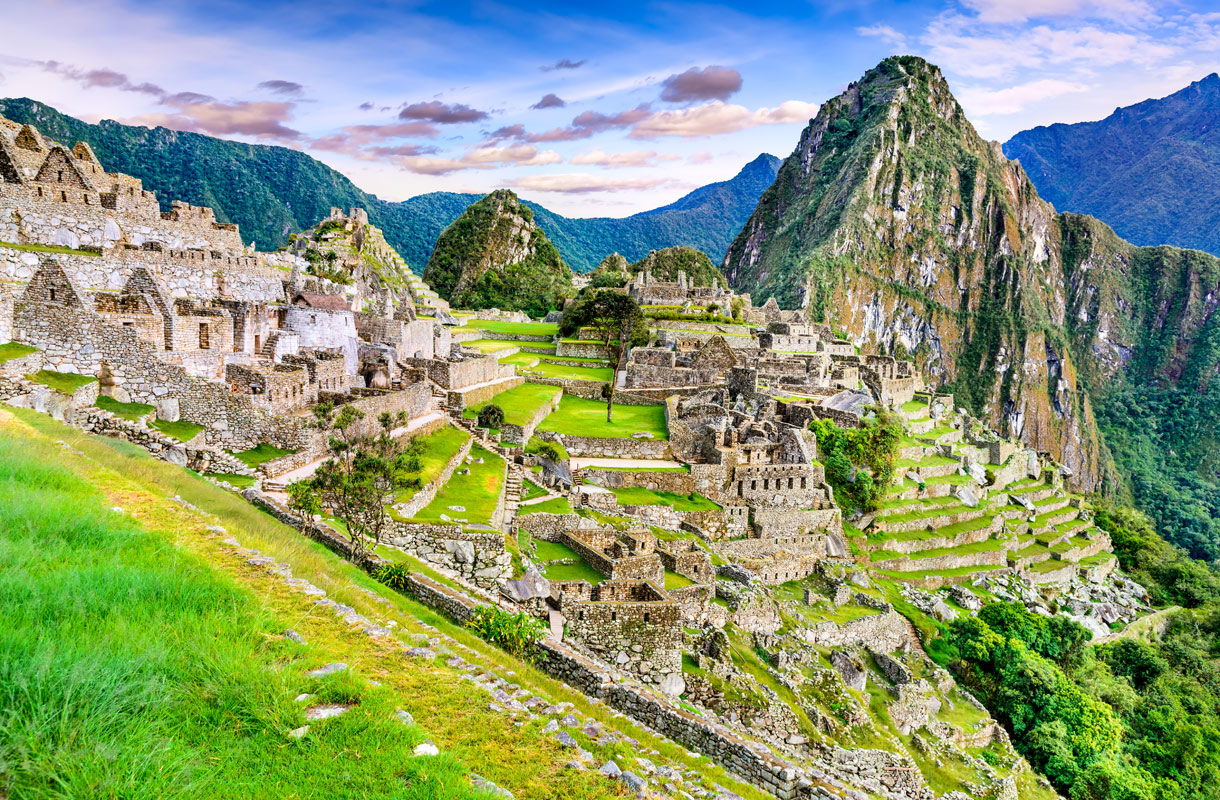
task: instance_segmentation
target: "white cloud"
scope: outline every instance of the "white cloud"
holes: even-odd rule
[[[668,178],[618,178],[597,175],[570,173],[522,176],[509,183],[515,187],[533,191],[572,194],[631,191],[646,191],[670,182]]]
[[[632,128],[628,137],[638,139],[648,139],[666,136],[693,138],[734,132],[762,125],[808,122],[817,112],[818,105],[799,101],[788,101],[774,108],[762,108],[752,111],[743,106],[714,101],[703,105],[684,109],[657,112],[636,123]]]
[[[558,153],[552,150],[540,151],[533,145],[523,144],[505,147],[482,147],[470,151],[462,157],[462,161],[473,165],[496,164],[509,164],[519,166],[534,166],[561,163],[563,159]]]
[[[875,38],[892,45],[900,49],[905,49],[907,42],[906,36],[891,26],[883,24],[874,24],[876,25],[862,26],[855,29],[857,34],[867,37]]]
[[[656,161],[673,161],[680,157],[668,154],[659,154],[655,151],[631,151],[612,153],[607,153],[599,149],[588,153],[577,154],[569,162],[575,165],[593,165],[608,168],[619,168],[649,166],[655,166]]]
[[[990,89],[979,87],[967,87],[959,90],[956,94],[968,116],[974,115],[1011,114],[1022,111],[1031,104],[1067,94],[1089,91],[1090,87],[1083,84],[1053,79],[1042,79],[1002,89]]]
[[[1073,17],[1103,19],[1132,23],[1155,18],[1155,13],[1150,5],[1142,0],[1018,0],[964,0],[964,5],[977,13],[979,22],[990,23],[1021,23],[1034,19],[1054,17]]]
[[[1173,57],[1180,51],[1177,45],[1151,37],[1147,32],[1114,31],[1091,25],[1074,28],[1058,28],[1047,25],[1019,28],[1004,26],[981,26],[975,19],[955,14],[944,14],[932,21],[921,37],[929,58],[944,68],[977,79],[1007,78],[1022,70],[1043,70],[1053,66],[1057,68],[1095,69],[1123,64],[1151,65]]]

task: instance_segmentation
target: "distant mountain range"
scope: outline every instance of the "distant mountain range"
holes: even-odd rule
[[[1168,244],[1220,254],[1220,102],[1220,76],[1212,74],[1171,95],[1120,108],[1102,121],[1042,126],[1019,133],[1002,146],[1006,156],[1019,160],[1040,194],[1060,211],[1090,214],[1109,224],[1120,236],[1138,245]]]
[[[364,207],[391,245],[417,270],[423,269],[441,232],[482,195],[441,192],[425,194],[400,202],[387,202],[359,189],[347,177],[304,153],[283,147],[246,144],[193,133],[125,125],[109,120],[91,125],[29,98],[0,99],[0,114],[18,122],[32,124],[52,138],[68,144],[87,140],[107,169],[132,174],[158,195],[166,210],[173,199],[213,207],[221,220],[239,224],[245,239],[268,251],[284,245],[290,233],[308,229],[335,207]],[[573,269],[587,272],[615,250],[634,262],[651,251],[681,244],[703,250],[718,263],[778,170],[780,159],[764,153],[745,166],[733,179],[703,186],[669,205],[623,218],[567,218],[526,200],[538,223]]]

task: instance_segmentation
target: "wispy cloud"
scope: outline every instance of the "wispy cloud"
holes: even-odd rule
[[[267,90],[280,95],[299,98],[303,95],[304,87],[302,84],[296,82],[276,79],[264,81],[257,84],[257,88]]]
[[[484,111],[478,110],[464,104],[447,104],[440,101],[428,101],[408,104],[403,106],[399,112],[398,117],[405,120],[422,120],[438,124],[456,124],[474,122],[490,118],[490,114]]]
[[[651,115],[632,127],[628,137],[636,139],[650,139],[662,137],[680,137],[689,139],[735,132],[763,125],[807,122],[817,113],[818,105],[799,101],[787,101],[774,108],[762,108],[752,111],[744,106],[714,101],[708,104],[682,109],[661,111]]]
[[[607,168],[619,168],[653,166],[659,161],[669,161],[678,160],[678,156],[666,154],[660,154],[655,151],[631,151],[612,153],[606,153],[599,149],[586,153],[578,154],[570,159],[570,163],[574,165],[584,165],[601,166]]]
[[[888,24],[876,24],[871,25],[858,27],[855,30],[858,34],[866,37],[877,38],[899,49],[905,49],[907,45],[907,37]]]
[[[550,72],[560,70],[572,70],[580,68],[587,63],[587,59],[582,59],[574,61],[567,58],[563,58],[549,65],[545,65],[539,68],[542,72]]]
[[[541,192],[569,194],[582,194],[649,190],[671,182],[668,178],[656,177],[622,178],[575,173],[559,173],[522,176],[508,183],[517,188]]]
[[[1042,79],[1002,89],[990,89],[978,87],[966,87],[958,91],[957,95],[964,109],[970,114],[984,115],[995,114],[1012,114],[1025,110],[1029,105],[1064,95],[1089,91],[1090,87],[1084,84],[1054,79]]]

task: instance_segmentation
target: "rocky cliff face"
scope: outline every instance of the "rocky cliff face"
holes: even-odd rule
[[[1079,383],[1067,331],[1068,292],[1064,280],[1061,221],[1051,206],[1040,199],[1020,166],[1005,159],[997,144],[984,141],[970,125],[937,68],[916,57],[889,58],[822,107],[727,254],[723,270],[737,290],[752,292],[757,303],[774,294],[784,306],[807,306],[811,317],[845,331],[857,343],[913,359],[921,369],[999,431],[1050,453],[1073,470],[1075,485],[1095,487],[1105,468],[1089,398]]]
[[[539,316],[559,306],[564,297],[571,294],[571,274],[555,246],[535,223],[533,213],[509,190],[497,190],[474,203],[442,233],[424,272],[424,280],[455,307],[492,307],[525,311]]]

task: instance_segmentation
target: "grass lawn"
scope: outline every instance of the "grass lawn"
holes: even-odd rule
[[[101,253],[53,245],[31,244],[20,244],[5,242],[0,242],[0,248],[6,248],[32,252],[62,254],[79,255],[93,257],[101,257]]]
[[[63,394],[71,395],[84,386],[97,381],[97,377],[70,373],[62,373],[45,370],[24,376],[33,382],[43,385]]]
[[[135,422],[146,416],[154,410],[154,405],[139,403],[124,403],[103,395],[98,397],[95,403],[96,407],[110,412],[126,420]]]
[[[470,340],[461,342],[462,346],[476,349],[485,354],[489,354],[498,352],[520,346],[523,342],[495,340],[485,338],[481,339]]]
[[[248,488],[254,485],[256,478],[252,476],[234,474],[212,473],[203,473],[208,477],[218,480],[227,482],[232,485],[239,488]]]
[[[547,490],[528,479],[523,479],[521,499],[526,500],[542,496],[548,494]]]
[[[721,507],[709,499],[696,492],[686,495],[677,493],[651,490],[639,487],[627,487],[629,488],[610,489],[616,496],[621,505],[668,505],[679,511],[699,511],[716,509]]]
[[[14,342],[0,344],[0,364],[25,356],[38,351],[38,348],[33,347]]]
[[[426,486],[436,481],[444,468],[470,437],[465,431],[450,425],[446,425],[419,439],[424,447],[424,452],[420,455],[421,469],[418,474],[421,480],[421,485]],[[407,502],[420,490],[412,488],[403,490],[396,498],[396,502]]]
[[[613,378],[613,370],[608,367],[599,367],[569,366],[542,361],[518,371],[550,378],[608,382]]]
[[[413,521],[443,524],[442,513],[452,519],[465,519],[467,524],[490,524],[503,487],[504,473],[504,460],[497,455],[476,444],[470,450],[471,461],[469,474],[462,474],[464,468],[460,465],[450,480],[431,503],[421,511]],[[462,506],[464,511],[452,510],[449,506]],[[480,457],[485,463],[476,463]]]
[[[545,577],[551,581],[584,580],[592,585],[597,585],[606,578],[582,560],[575,564],[553,564],[546,566],[543,572]]]
[[[255,468],[269,461],[297,452],[293,450],[286,450],[278,448],[269,444],[263,443],[252,449],[238,453],[231,453],[234,457],[251,468]]]
[[[538,561],[543,562],[547,562],[561,560],[580,560],[581,556],[571,549],[562,543],[550,542],[534,539],[533,542],[537,556]]]
[[[684,588],[688,586],[694,585],[694,581],[686,577],[670,571],[666,569],[664,580],[664,588],[668,590]]]
[[[531,367],[539,362],[540,355],[524,352],[519,352],[498,358],[499,363],[504,364],[508,364],[521,367]]]
[[[525,450],[526,453],[538,453],[544,445],[549,445],[557,451],[561,460],[567,460],[569,456],[565,448],[558,442],[547,442],[536,436],[531,436],[526,445]]]
[[[559,497],[534,504],[519,506],[516,516],[520,516],[535,513],[569,514],[574,513],[568,501],[565,497]]]
[[[154,419],[149,423],[151,427],[181,442],[188,442],[204,430],[204,426],[180,420],[175,422]]]
[[[521,334],[526,335],[553,336],[558,335],[558,325],[553,323],[533,322],[524,323],[503,321],[468,319],[463,326],[493,333]]]
[[[606,404],[599,400],[588,400],[566,394],[561,400],[558,410],[550,415],[539,425],[538,430],[582,436],[612,438],[630,438],[635,432],[649,432],[658,440],[668,440],[664,405],[651,405],[637,406],[613,405],[613,422],[606,423]]]
[[[526,383],[496,395],[488,402],[468,407],[463,412],[463,418],[476,419],[480,410],[489,403],[497,405],[504,411],[506,423],[525,426],[532,420],[539,409],[551,404],[556,396],[562,392],[560,387]]]
[[[308,648],[283,638],[285,628],[301,626],[297,616],[282,616],[227,573],[211,568],[203,558],[170,544],[178,534],[174,512],[140,505],[140,520],[110,511],[113,500],[63,464],[50,442],[5,436],[0,439],[0,516],[7,522],[0,543],[0,600],[6,609],[0,652],[6,670],[0,693],[6,719],[0,738],[7,790],[22,797],[265,797],[278,795],[419,798],[434,796],[473,797],[466,767],[450,754],[418,758],[411,752],[426,734],[394,718],[400,697],[374,687],[351,671],[318,679],[305,673],[343,653],[322,652],[311,629]],[[306,739],[294,741],[285,733],[304,724],[304,705],[293,700],[300,693],[314,694],[319,702],[356,703],[359,711],[313,725]],[[334,764],[344,763],[342,789],[334,786]],[[355,751],[377,754],[375,758],[350,759]]]

